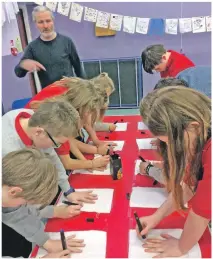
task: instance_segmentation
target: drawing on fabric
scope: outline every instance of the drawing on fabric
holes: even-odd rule
[[[46,6],[52,11],[55,12],[56,11],[57,3],[58,2],[46,2]]]
[[[123,16],[115,14],[111,14],[110,19],[110,29],[118,31],[122,30],[121,29]]]
[[[211,16],[206,16],[206,28],[207,32],[211,31]]]
[[[81,22],[83,11],[83,6],[80,5],[76,3],[72,3],[71,11],[70,15],[70,19],[75,21],[77,22]]]
[[[183,18],[179,19],[179,27],[180,33],[187,33],[192,31],[192,19],[190,18]]]
[[[136,28],[136,32],[139,33],[143,34],[147,34],[149,26],[149,23],[150,19],[148,18],[137,18]]]
[[[205,17],[192,17],[192,23],[193,33],[198,33],[207,31],[206,30],[206,26]]]
[[[168,34],[177,34],[178,20],[179,19],[166,19],[165,33],[166,32]]]
[[[134,34],[135,30],[136,21],[136,17],[124,16],[123,25],[123,31],[129,33]]]
[[[109,25],[110,13],[104,12],[99,11],[98,13],[96,25],[98,27],[104,28],[108,28]]]
[[[58,10],[57,8],[58,13],[62,14],[63,15],[68,16],[71,4],[70,2],[58,2]]]
[[[85,11],[84,18],[85,21],[94,22],[96,22],[97,18],[98,10],[93,9],[91,8],[85,7]]]

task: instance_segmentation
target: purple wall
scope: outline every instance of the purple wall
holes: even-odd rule
[[[136,34],[129,34],[122,31],[118,32],[115,36],[99,38],[95,37],[94,24],[89,22],[83,21],[80,23],[74,22],[67,17],[56,13],[55,16],[55,25],[57,31],[72,38],[78,50],[81,59],[97,59],[108,58],[127,57],[140,56],[142,50],[148,45],[159,43],[164,44],[166,48],[170,48],[177,51],[180,51],[181,45],[181,35],[165,35],[161,37]],[[91,7],[101,11],[104,11],[117,14],[152,18],[181,18],[181,2],[176,2],[171,3],[167,2],[149,2],[136,2],[132,3],[128,2],[91,2],[81,3],[84,6]],[[198,65],[211,65],[211,33],[207,33],[199,33],[197,34],[189,33],[182,36],[182,44],[184,53]],[[211,3],[199,2],[195,3],[185,2],[182,6],[182,17],[187,18],[195,16],[204,16],[211,15]],[[150,75],[143,72],[143,76],[144,94],[150,91],[158,80],[159,75]],[[31,14],[33,8],[35,4],[28,4],[27,5],[30,21],[30,25],[33,39],[35,39],[39,34],[32,21]],[[2,64],[5,72],[16,64],[8,63]],[[21,95],[20,91],[22,90],[21,86],[12,89],[12,91],[16,91],[17,95]],[[22,79],[17,79],[17,82],[27,83]],[[30,94],[30,89],[27,90],[25,95]],[[5,95],[10,94],[8,90]],[[2,84],[5,84],[4,79]],[[14,80],[12,84],[14,85]]]

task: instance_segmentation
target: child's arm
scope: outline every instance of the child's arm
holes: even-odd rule
[[[86,160],[86,159],[82,153],[79,149],[77,143],[77,142],[81,142],[77,140],[72,138],[72,139],[69,140],[70,146],[70,150],[75,157],[80,160]]]
[[[90,137],[94,144],[95,145],[97,146],[102,144],[102,141],[99,140],[97,136],[95,131],[91,125],[87,124],[84,126]]]

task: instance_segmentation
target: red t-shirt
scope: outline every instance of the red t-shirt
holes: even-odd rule
[[[203,178],[198,183],[197,189],[195,194],[191,200],[190,202],[193,210],[196,214],[208,219],[211,219],[211,139],[209,139],[205,145],[203,151],[202,158],[203,174]]]
[[[33,97],[32,98],[26,105],[25,108],[30,109],[30,103],[34,101],[41,101],[46,99],[49,98],[60,95],[64,94],[68,89],[65,87],[57,86],[54,84],[55,85],[50,85],[46,87],[43,89]],[[55,148],[55,152],[56,151],[58,155],[66,155],[70,153],[70,145],[68,140],[67,142],[63,143],[59,148]]]
[[[176,77],[177,74],[186,69],[191,67],[195,66],[193,62],[188,58],[184,55],[172,50],[168,50],[171,54],[169,58],[167,63],[167,67],[166,70],[160,73],[162,78],[171,77]]]

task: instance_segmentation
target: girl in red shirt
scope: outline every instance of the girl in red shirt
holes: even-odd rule
[[[176,210],[186,211],[185,205],[189,200],[191,205],[188,214],[181,237],[178,239],[166,234],[162,234],[163,240],[147,238],[143,246],[146,252],[157,253],[157,258],[174,257],[179,257],[186,253],[199,241],[207,227],[211,219],[211,101],[208,97],[197,91],[192,89],[179,86],[175,87],[163,88],[154,91],[142,100],[140,107],[141,115],[146,117],[146,123],[149,129],[155,137],[159,139],[159,150],[164,162],[164,175],[167,189],[170,193],[168,198],[155,213],[150,216],[139,218],[144,228],[140,234],[145,235],[153,228],[164,218]],[[186,167],[190,168],[186,174]],[[145,108],[149,105],[149,111]]]

